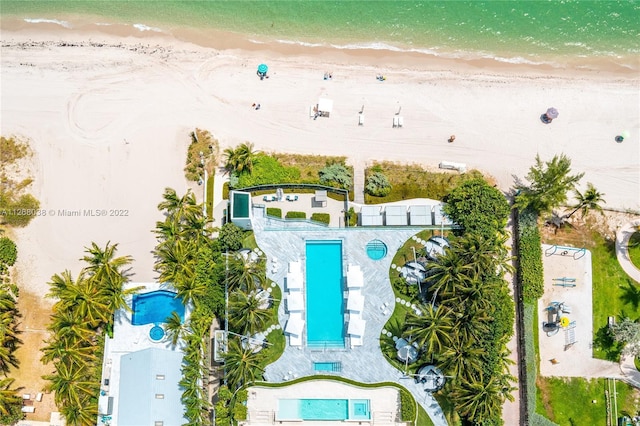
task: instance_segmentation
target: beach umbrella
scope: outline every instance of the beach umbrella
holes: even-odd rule
[[[263,63],[258,66],[258,72],[262,74],[266,74],[268,70],[268,66],[267,65]]]
[[[559,114],[557,109],[553,107],[552,107],[548,109],[546,113],[546,116],[551,119],[555,119],[557,118]]]

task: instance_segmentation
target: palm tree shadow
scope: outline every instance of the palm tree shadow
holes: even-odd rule
[[[622,294],[620,297],[621,300],[628,304],[631,304],[637,310],[640,305],[640,286],[637,286],[628,280],[627,282],[627,286],[622,288]]]

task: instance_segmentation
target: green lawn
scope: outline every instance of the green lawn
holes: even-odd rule
[[[418,404],[418,413],[417,417],[416,426],[433,426],[434,424],[426,412],[422,407],[422,406]]]
[[[538,407],[538,411],[560,426],[585,425],[606,425],[606,403],[605,392],[607,385],[607,379],[597,379],[589,380],[578,378],[538,378],[538,385],[544,389],[545,401],[544,407]],[[618,415],[625,413],[636,413],[640,396],[640,391],[622,382],[616,381],[616,387]],[[613,398],[611,405],[613,411]]]
[[[636,267],[640,268],[640,232],[635,232],[631,237],[629,241],[629,247],[628,245],[630,259]]]
[[[263,368],[277,360],[281,356],[284,351],[286,343],[286,339],[282,329],[276,329],[267,335],[267,339],[268,343],[267,347],[260,352],[261,356],[261,364]],[[282,299],[282,295],[280,287],[276,285],[273,289],[271,294],[274,302],[271,308],[270,307],[272,320],[269,325],[274,324],[278,324],[278,308]]]

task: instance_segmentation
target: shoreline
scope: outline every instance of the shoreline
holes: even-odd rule
[[[119,44],[123,41],[162,46],[175,45],[193,49],[212,49],[219,52],[237,52],[254,53],[261,52],[267,61],[270,54],[282,58],[295,57],[312,61],[320,60],[337,65],[352,64],[357,61],[359,65],[374,67],[379,70],[440,71],[452,70],[471,73],[521,74],[542,77],[549,76],[571,78],[579,77],[583,78],[608,79],[615,78],[637,80],[640,75],[640,57],[631,55],[625,58],[606,56],[581,57],[549,56],[542,61],[526,59],[521,56],[516,58],[487,56],[480,53],[438,52],[417,48],[404,49],[389,44],[367,43],[325,44],[309,43],[244,34],[212,28],[205,29],[176,26],[169,29],[162,29],[144,24],[129,24],[110,22],[103,17],[70,15],[67,19],[35,19],[36,22],[26,22],[26,18],[11,16],[0,18],[3,46],[10,42],[43,41],[91,42],[109,44]]]

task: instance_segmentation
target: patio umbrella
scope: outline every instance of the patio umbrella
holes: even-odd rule
[[[416,361],[418,357],[418,352],[416,348],[411,345],[406,345],[402,347],[397,351],[397,356],[399,360],[404,361],[402,362],[412,363]]]
[[[557,118],[559,114],[557,109],[553,107],[552,107],[548,109],[546,113],[546,116],[551,119],[555,119]]]
[[[268,66],[267,65],[263,63],[258,66],[258,72],[262,74],[266,74],[268,70]]]

